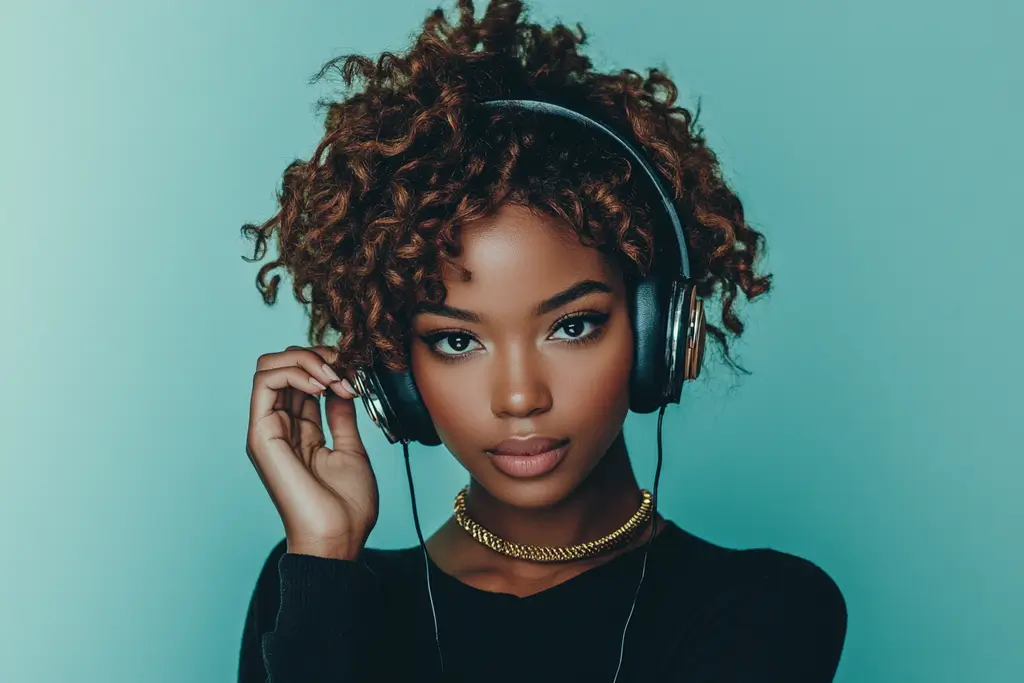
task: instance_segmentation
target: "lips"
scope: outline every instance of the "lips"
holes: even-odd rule
[[[532,436],[527,438],[513,438],[507,439],[487,451],[491,455],[531,456],[555,450],[566,444],[569,439],[558,439],[550,437]]]
[[[539,477],[547,474],[557,467],[569,450],[569,439],[558,439],[547,437],[534,436],[527,438],[507,439],[487,452],[494,467],[508,476],[521,479]]]

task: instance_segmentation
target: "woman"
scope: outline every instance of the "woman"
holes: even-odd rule
[[[578,49],[585,39],[560,25],[548,30],[524,20],[521,2],[494,1],[477,22],[471,2],[462,0],[455,26],[435,10],[407,55],[337,60],[348,86],[362,85],[329,106],[325,137],[310,161],[293,163],[285,173],[280,213],[262,226],[246,226],[260,258],[276,233],[281,256],[261,269],[258,282],[267,303],[275,301],[279,278],[264,279],[275,268],[286,267],[299,300],[310,305],[312,346],[263,355],[254,376],[247,451],[284,522],[285,539],[273,549],[256,584],[243,633],[240,683],[339,681],[831,681],[846,637],[844,599],[828,575],[808,561],[773,550],[731,550],[696,537],[657,514],[653,496],[637,486],[621,430],[636,395],[641,324],[637,322],[637,289],[672,251],[657,198],[622,148],[568,120],[480,106],[503,97],[562,104],[621,131],[646,152],[671,195],[669,211],[686,217],[685,249],[697,297],[721,296],[721,322],[706,329],[730,363],[728,338],[743,331],[733,305],[738,292],[751,299],[768,290],[769,278],[754,271],[763,237],[745,223],[740,202],[724,183],[717,163],[686,110],[674,106],[676,88],[663,73],[600,75]],[[456,513],[419,548],[385,551],[364,548],[378,515],[377,486],[353,416],[357,369],[411,374],[435,436],[470,473],[470,485],[457,497]],[[318,399],[322,396],[333,447],[326,448]]]

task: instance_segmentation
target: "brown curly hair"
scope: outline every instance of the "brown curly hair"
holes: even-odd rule
[[[518,111],[480,109],[480,101],[501,98],[538,99],[569,107],[608,124],[644,150],[664,179],[688,228],[692,274],[700,297],[720,296],[721,327],[709,323],[709,332],[732,367],[727,336],[741,334],[744,326],[733,308],[739,290],[750,300],[769,290],[770,276],[756,274],[754,264],[763,247],[763,235],[746,224],[740,199],[725,184],[715,154],[708,148],[693,113],[676,105],[677,87],[663,71],[649,68],[646,78],[629,69],[612,74],[597,73],[580,49],[587,37],[579,23],[575,32],[560,23],[547,30],[528,21],[522,1],[492,0],[479,21],[470,0],[457,1],[458,23],[450,23],[441,7],[430,13],[412,47],[404,54],[385,52],[375,61],[357,54],[329,60],[313,81],[333,72],[341,75],[346,91],[337,101],[323,100],[326,133],[310,160],[295,160],[285,170],[277,215],[262,225],[245,224],[242,234],[256,242],[251,262],[262,259],[275,232],[280,256],[259,269],[257,286],[268,306],[275,302],[281,275],[266,276],[283,266],[292,277],[294,296],[310,309],[309,343],[324,344],[329,332],[337,333],[338,369],[382,361],[391,370],[405,369],[408,323],[419,299],[440,303],[446,295],[440,272],[459,255],[459,225],[492,214],[502,203],[518,203],[558,217],[574,228],[581,241],[616,257],[629,278],[646,273],[654,253],[651,202],[624,155],[598,139],[582,141],[579,126]]]

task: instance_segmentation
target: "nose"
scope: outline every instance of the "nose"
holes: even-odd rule
[[[495,416],[521,418],[534,416],[549,411],[552,406],[552,395],[541,363],[537,357],[524,348],[510,350],[504,354],[496,365],[497,370],[492,387],[492,411]]]

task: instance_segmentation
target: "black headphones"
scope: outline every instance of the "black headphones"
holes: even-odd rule
[[[634,337],[634,359],[630,380],[630,410],[639,413],[650,413],[667,404],[679,402],[683,383],[698,378],[703,360],[706,334],[703,303],[697,296],[691,279],[686,236],[672,200],[652,166],[632,145],[605,125],[567,107],[535,100],[503,99],[483,102],[481,106],[532,111],[574,121],[591,130],[600,131],[618,143],[646,174],[659,198],[671,225],[671,236],[664,221],[655,221],[655,246],[657,255],[669,242],[677,246],[678,272],[675,267],[676,258],[656,257],[648,274],[637,282],[630,303],[630,313]],[[440,445],[441,441],[416,386],[411,368],[398,374],[377,363],[373,368],[360,368],[355,371],[355,387],[370,417],[391,443],[415,441],[429,446]]]

